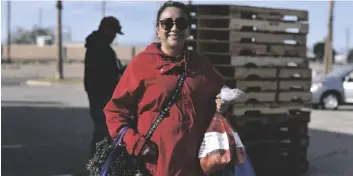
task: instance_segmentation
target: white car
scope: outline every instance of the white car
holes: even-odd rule
[[[313,108],[320,108],[333,110],[337,109],[340,105],[349,104],[353,104],[353,64],[347,64],[338,68],[337,68],[326,76],[318,78],[314,80],[311,87],[311,91],[313,95],[312,98]]]

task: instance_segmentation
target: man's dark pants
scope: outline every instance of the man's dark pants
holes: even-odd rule
[[[105,115],[103,111],[104,108],[108,102],[110,100],[111,96],[103,95],[96,95],[88,94],[89,103],[90,109],[90,114],[92,119],[94,123],[94,127],[93,136],[91,143],[91,151],[90,156],[91,158],[96,151],[96,143],[102,141],[105,137],[109,136],[109,133],[107,128]]]

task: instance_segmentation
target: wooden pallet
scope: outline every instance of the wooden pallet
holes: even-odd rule
[[[264,103],[276,102],[276,93],[274,92],[249,92],[242,96],[238,98],[239,99],[234,100],[234,106],[236,106],[236,104],[244,105],[245,104]]]
[[[241,67],[251,68],[258,67],[281,67],[288,68],[286,67],[303,68],[308,68],[309,66],[308,60],[306,58],[292,57],[274,57],[246,56],[232,56],[231,54],[213,53],[206,52],[202,54],[207,57],[211,62],[211,63],[219,65],[231,65]]]
[[[208,28],[198,28],[196,29],[192,29],[190,34],[192,37],[192,39],[203,40],[224,41],[228,41],[240,43],[246,43],[269,44],[286,44],[291,45],[306,46],[306,35],[288,34],[276,34],[268,33],[250,32],[246,32],[231,30],[223,30]]]
[[[226,65],[214,65],[214,66],[223,76],[233,78],[231,79],[248,80],[253,80],[272,79],[276,79],[277,77],[277,68],[247,68],[237,67]]]
[[[312,81],[310,80],[279,80],[278,83],[278,90],[283,92],[286,91],[310,91]]]
[[[230,41],[235,42],[246,42],[268,44],[285,44],[302,46],[306,46],[306,35],[286,34],[275,34],[267,33],[247,32],[240,32],[234,31],[230,33]],[[200,37],[202,37],[201,35],[200,33]]]
[[[196,41],[190,41],[189,43],[193,48],[202,53],[217,53],[222,54],[229,53],[235,56],[260,56],[291,57],[297,57],[306,58],[306,46],[280,45],[257,44],[245,43],[238,43],[218,41],[206,40],[198,40]]]
[[[248,81],[240,80],[235,80],[231,78],[225,78],[227,86],[233,88],[237,88],[245,92],[272,92],[277,91],[277,81],[275,80],[269,80],[265,81],[257,80],[253,81],[249,80]]]
[[[274,115],[271,117],[261,117],[253,118],[249,117],[241,118],[233,118],[235,117],[229,119],[230,123],[233,124],[241,136],[242,139],[245,143],[254,145],[258,144],[273,143],[278,143],[280,148],[286,152],[290,151],[292,146],[300,146],[307,147],[309,144],[308,128],[308,124],[310,121],[310,116],[306,115],[294,116],[296,115]],[[266,121],[267,118],[270,121]],[[286,118],[289,116],[291,118]],[[282,120],[285,119],[285,121]]]
[[[236,116],[254,116],[259,115],[257,116],[266,115],[303,115],[307,113],[309,108],[310,104],[290,103],[284,103],[280,104],[270,103],[266,104],[260,103],[262,104],[234,104],[230,110],[229,113]]]
[[[283,9],[275,8],[254,7],[248,6],[231,6],[230,8],[232,18],[255,19],[261,20],[282,21],[292,21],[290,22],[297,21],[308,21],[308,11],[300,10]],[[291,18],[286,18],[290,16]]]
[[[308,170],[309,166],[309,162],[307,160],[307,147],[299,146],[295,148],[297,149],[290,152],[284,152],[280,150],[279,144],[275,143],[258,143],[260,144],[247,145],[247,151],[251,161],[253,165],[257,176],[269,176],[267,175],[276,176],[297,176],[301,175]]]
[[[292,57],[261,57],[241,56],[232,56],[229,64],[237,66],[252,67],[293,67],[304,68],[308,68],[309,66],[308,60],[306,58]],[[217,57],[210,54],[204,54],[209,57],[212,63],[217,62],[215,58]]]
[[[312,77],[312,73],[311,69],[299,68],[279,68],[279,70],[278,77],[282,79],[306,79],[310,80]]]
[[[241,67],[229,65],[226,65],[214,64],[215,69],[217,69],[222,75],[228,79],[245,80],[261,80],[265,79],[292,80],[311,80],[312,75],[311,70],[312,69],[300,68],[293,68],[287,67],[289,68],[277,67]]]
[[[230,5],[209,5],[199,4],[197,5],[190,5],[189,8],[190,13],[191,11],[191,16],[199,17],[202,16],[214,16],[230,18]]]
[[[309,93],[311,86],[311,80],[279,80],[281,79],[273,80],[233,80],[235,79],[229,77],[225,77],[227,87],[236,88],[240,89],[245,92],[270,92],[279,91],[283,92],[298,91],[308,91]]]
[[[298,21],[308,21],[308,11],[300,10],[285,9],[275,8],[259,7],[249,6],[227,5],[205,5],[192,5],[188,7],[193,16],[198,17],[207,17],[211,16],[213,17],[234,18],[257,19],[265,20],[280,21],[291,21],[289,22]],[[285,18],[289,16],[295,17],[295,19],[291,19]]]
[[[306,57],[306,47],[300,46],[281,45],[277,45],[257,44],[251,44],[235,43],[231,43],[231,47],[230,45],[231,51],[230,51],[233,55],[248,56],[282,56],[301,57]],[[200,44],[200,49],[202,46],[202,44]]]
[[[294,114],[288,114],[290,115],[284,114],[265,114],[260,116],[256,115],[251,116],[251,114],[246,116],[242,115],[236,115],[230,114],[228,115],[230,123],[236,128],[241,128],[248,124],[271,125],[271,126],[276,125],[280,125],[280,124],[296,120],[302,120],[308,122],[310,122],[311,118],[311,116],[310,118],[311,112],[309,111],[305,111],[308,113],[298,115]]]
[[[299,92],[295,91],[297,92],[279,92],[278,95],[278,102],[285,102],[283,103],[290,102],[311,102],[312,100],[312,93],[308,91],[306,92]]]
[[[289,23],[273,21],[254,20],[238,19],[231,19],[230,22],[230,29],[235,30],[248,31],[265,32],[286,33],[307,34],[308,32],[309,27],[307,23],[299,23],[301,22],[295,23]],[[203,26],[199,26],[197,27],[201,27]]]
[[[254,20],[244,19],[227,19],[216,17],[200,17],[200,18],[192,20],[191,25],[193,29],[197,29],[220,30],[232,30],[246,32],[272,33],[275,34],[290,34],[297,35],[299,34],[304,35],[308,34],[309,27],[307,23],[298,22],[296,23],[292,23],[273,21]]]
[[[230,30],[230,19],[218,18],[205,18],[207,19],[201,18],[197,18],[199,19],[193,19],[191,22],[191,28],[194,29],[205,29],[216,30],[214,29],[221,30]]]

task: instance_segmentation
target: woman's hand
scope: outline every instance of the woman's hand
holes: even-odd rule
[[[152,163],[156,163],[156,162],[158,158],[158,149],[157,145],[153,142],[149,140],[144,147],[141,153],[142,158],[147,162]]]
[[[217,95],[215,102],[216,102],[217,112],[222,113],[226,112],[228,108],[231,103],[231,101],[226,101],[222,99],[218,96]]]

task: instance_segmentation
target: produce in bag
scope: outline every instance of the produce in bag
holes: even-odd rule
[[[228,120],[225,116],[220,113],[216,112],[213,117],[209,126],[204,136],[204,138],[199,151],[200,164],[202,169],[205,174],[209,175],[215,172],[219,171],[223,169],[229,164],[235,164],[244,162],[244,147],[237,133],[231,126]],[[218,96],[223,100],[230,102],[237,98],[245,93],[238,89],[231,89],[225,86],[224,86]]]

